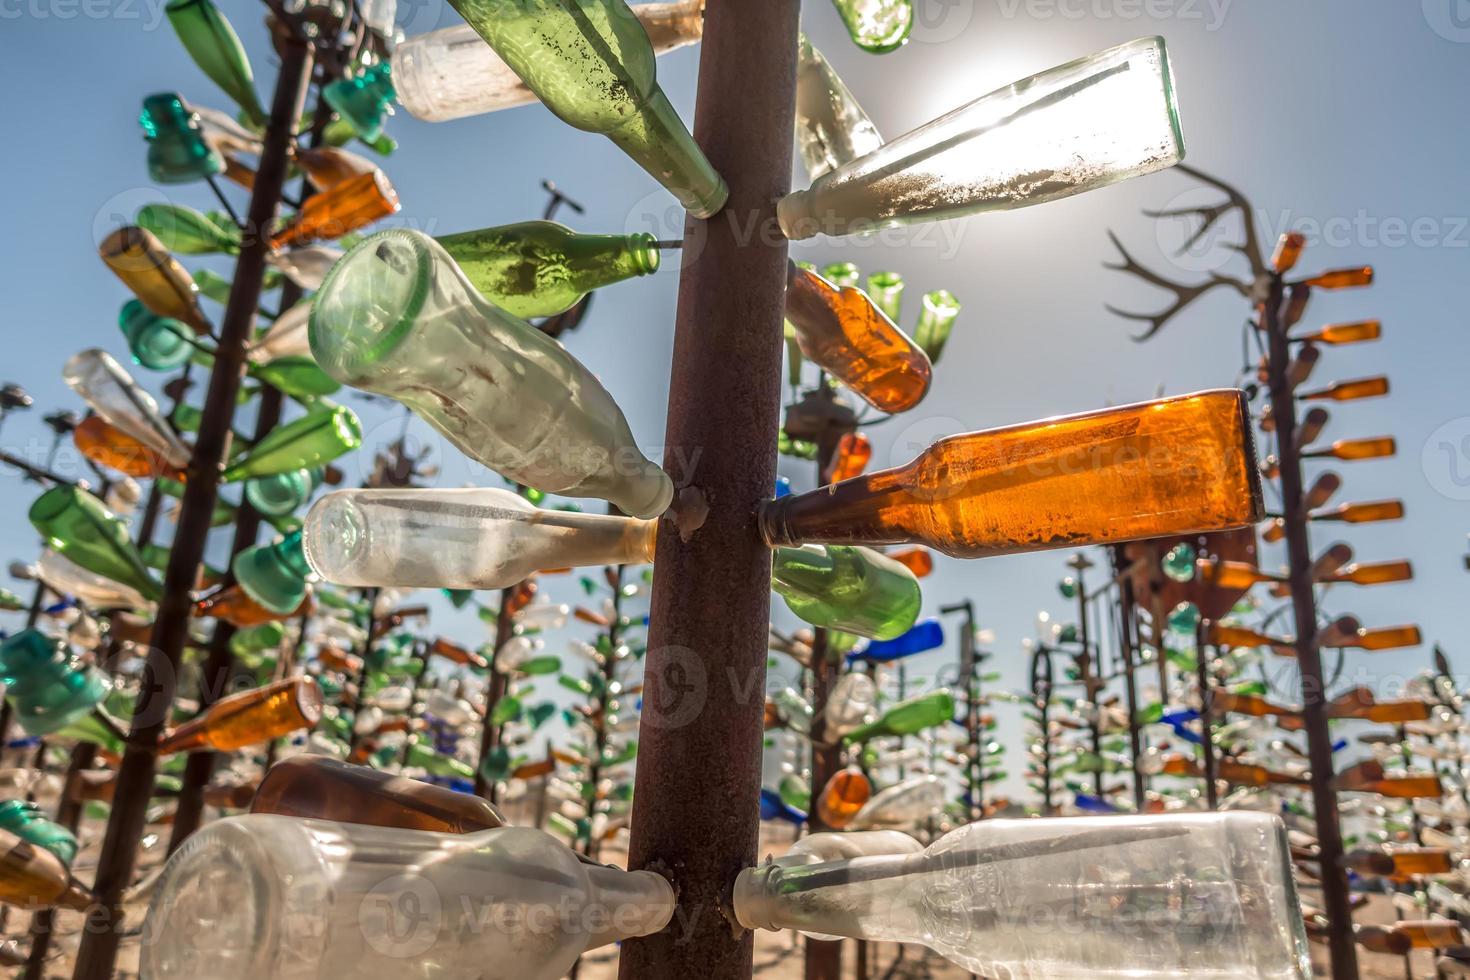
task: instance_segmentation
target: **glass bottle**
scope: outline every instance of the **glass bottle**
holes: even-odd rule
[[[794,329],[802,354],[882,412],[896,413],[914,408],[927,393],[933,375],[928,356],[878,309],[866,293],[852,286],[837,287],[814,271],[789,262],[784,316]]]
[[[400,103],[416,118],[433,122],[451,120],[535,102],[538,97],[467,23],[409,37],[396,46],[393,56],[396,89]],[[664,3],[643,3],[631,8],[647,32],[657,56],[701,40],[703,0],[678,0]]]
[[[369,144],[381,136],[386,117],[392,114],[392,105],[395,95],[391,65],[385,61],[365,67],[352,77],[339,78],[323,87],[322,98],[342,119],[347,121],[358,138]]]
[[[1355,562],[1344,566],[1321,580],[1325,582],[1350,583],[1364,586],[1409,581],[1414,577],[1410,561],[1398,560],[1375,563],[1363,563]]]
[[[436,241],[444,248],[483,297],[510,314],[523,319],[557,314],[571,308],[592,290],[634,277],[651,274],[659,268],[659,252],[652,234],[610,235],[579,234],[563,225],[548,221],[532,221],[436,237]]]
[[[289,279],[305,290],[314,290],[318,289],[333,265],[344,254],[342,250],[326,245],[317,244],[295,247],[287,251],[269,253],[267,261]],[[309,313],[309,301],[304,301],[292,309],[304,309],[303,315]]]
[[[877,737],[912,735],[922,730],[951,722],[955,715],[955,703],[952,695],[948,690],[940,689],[902,701],[887,710],[877,719],[854,730],[843,736],[844,744],[862,743]]]
[[[858,671],[849,671],[840,675],[829,692],[823,714],[825,739],[830,740],[840,738],[854,731],[873,720],[878,695],[875,683],[868,674]],[[829,826],[835,826],[828,820]]]
[[[1326,511],[1313,511],[1310,515],[1310,519],[1316,521],[1337,521],[1354,524],[1398,520],[1403,518],[1405,514],[1404,504],[1399,499],[1356,503],[1345,503]]]
[[[253,600],[268,610],[284,615],[292,614],[304,601],[308,590],[307,578],[311,573],[302,544],[302,531],[288,533],[278,542],[246,548],[236,554],[231,562],[231,570],[237,582]]]
[[[848,656],[849,661],[862,660],[875,663],[889,662],[932,650],[942,646],[945,640],[943,627],[939,620],[931,618],[921,621],[899,636],[891,639],[871,641]]]
[[[250,376],[274,387],[289,396],[305,403],[320,398],[329,397],[340,390],[341,385],[323,372],[309,355],[289,355],[275,358],[263,364],[254,364],[247,366]]]
[[[216,821],[199,831],[173,855],[157,885],[145,928],[153,941],[143,944],[142,973],[158,980],[204,976],[219,978],[369,976],[389,980],[426,976],[473,976],[489,980],[552,980],[563,975],[583,952],[663,929],[672,917],[676,899],[669,881],[651,871],[628,872],[581,862],[571,849],[546,833],[526,828],[500,827],[459,835],[253,814]]]
[[[827,479],[830,484],[860,476],[866,467],[872,456],[872,445],[867,436],[859,432],[844,433],[838,442],[837,452]]]
[[[150,369],[164,371],[180,367],[194,356],[193,334],[186,325],[177,320],[152,313],[138,299],[127,300],[120,312],[119,325],[135,362]]]
[[[505,825],[505,818],[493,804],[480,797],[362,766],[355,766],[320,755],[299,755],[279,762],[266,773],[250,807],[251,812],[449,834],[468,834]]]
[[[960,303],[953,294],[944,289],[925,293],[919,319],[914,332],[914,341],[929,357],[932,362],[937,362],[946,344],[961,308]]]
[[[256,601],[237,583],[196,602],[194,606],[194,615],[198,617],[212,617],[226,621],[239,628],[249,628],[276,621],[310,614],[314,607],[314,602],[308,590],[296,608],[284,614],[267,608]]]
[[[100,465],[132,477],[149,478],[164,476],[183,482],[186,475],[184,470],[172,465],[156,452],[129,434],[118,429],[97,415],[89,415],[72,432],[73,442],[82,455]]]
[[[430,775],[449,778],[474,779],[474,769],[457,758],[437,752],[433,745],[416,740],[409,744],[406,754],[405,766],[422,769]]]
[[[65,865],[57,855],[7,830],[0,830],[0,902],[24,909],[39,910],[57,907],[86,911],[94,900],[84,887],[73,881]]]
[[[4,696],[13,708],[16,720],[29,736],[84,735],[86,729],[80,729],[111,690],[111,685],[99,670],[85,662],[60,638],[47,636],[34,629],[27,629],[0,642],[0,679],[5,685]]]
[[[321,367],[342,383],[397,398],[440,431],[465,454],[519,483],[546,492],[604,498],[635,518],[661,515],[673,498],[673,485],[667,474],[638,451],[621,410],[592,374],[555,341],[483,300],[437,242],[417,231],[395,230],[372,235],[339,262],[314,299],[310,332],[313,353]]]
[[[914,15],[912,0],[832,0],[854,44],[870,53],[879,54],[891,52],[905,44],[912,30]]]
[[[1372,267],[1355,267],[1329,271],[1304,280],[1304,284],[1313,288],[1329,290],[1370,286],[1374,280],[1374,271]]]
[[[27,800],[14,799],[0,802],[0,829],[47,850],[57,856],[66,866],[70,866],[77,852],[78,844],[76,837],[62,825],[49,819],[37,803]]]
[[[868,473],[858,479],[763,503],[758,519],[766,542],[774,546],[804,543],[923,544],[954,557],[972,557],[1227,529],[1260,521],[1262,506],[1248,417],[1241,393],[1234,390],[1217,390],[946,438],[905,466]]]
[[[298,213],[282,228],[268,239],[271,249],[279,249],[316,240],[333,240],[398,212],[401,206],[395,189],[381,169],[346,180],[327,191],[314,195],[307,199]]]
[[[284,517],[292,514],[307,502],[323,478],[323,468],[317,467],[309,469],[304,468],[266,476],[247,479],[244,483],[243,496],[257,512],[268,517]]]
[[[199,304],[199,288],[190,275],[151,232],[136,226],[127,226],[110,233],[99,246],[99,255],[108,266],[149,310],[161,316],[169,317],[183,322],[200,335],[209,335],[212,329]]]
[[[867,776],[857,766],[851,766],[833,774],[817,799],[817,813],[823,825],[833,830],[840,830],[846,827],[872,796],[872,785]]]
[[[1378,340],[1381,336],[1381,320],[1368,320],[1347,323],[1327,325],[1316,332],[1299,338],[1304,341],[1329,345],[1341,345]]]
[[[721,210],[729,193],[723,180],[712,168],[655,80],[655,52],[647,32],[623,0],[588,0],[573,7],[544,0],[514,5],[487,4],[480,0],[451,0],[451,4],[555,115],[580,130],[603,133],[668,190],[697,218],[707,218]]]
[[[782,596],[791,612],[813,626],[839,629],[869,638],[890,639],[904,634],[914,623],[923,602],[917,579],[906,567],[869,548],[813,545],[799,548],[776,548],[773,555],[772,588]]]
[[[168,18],[183,45],[197,65],[240,107],[255,125],[264,127],[268,118],[256,93],[252,69],[240,39],[222,12],[209,0],[171,0],[165,7]]]
[[[38,577],[50,588],[59,594],[72,596],[95,609],[148,609],[153,603],[136,590],[115,580],[83,568],[50,548],[45,548],[37,561]]]
[[[1325,449],[1303,452],[1301,458],[1335,458],[1347,461],[1356,461],[1390,457],[1396,454],[1396,440],[1391,437],[1374,437],[1362,439],[1338,440]]]
[[[1197,563],[1200,578],[1211,587],[1220,589],[1237,590],[1247,590],[1256,584],[1264,582],[1284,582],[1283,576],[1266,573],[1248,562],[1228,561],[1213,559],[1199,559]]]
[[[1304,401],[1321,400],[1346,401],[1383,396],[1389,394],[1389,383],[1387,378],[1382,376],[1368,378],[1340,381],[1314,391],[1298,393],[1297,398]]]
[[[159,743],[159,755],[166,755],[178,752],[206,751],[227,752],[272,740],[303,728],[311,728],[320,720],[323,702],[321,691],[315,679],[308,676],[297,676],[283,679],[261,687],[228,696],[217,701],[199,716],[167,732]]]
[[[892,854],[792,867],[779,861],[743,871],[734,886],[735,916],[746,928],[793,928],[812,934],[926,944],[971,973],[986,976],[1088,977],[1097,980],[1164,976],[1216,980],[1246,976],[1304,980],[1312,974],[1284,828],[1276,816],[1255,811],[1157,816],[1073,817],[1048,820],[986,820],[957,828],[918,854]],[[1037,926],[1037,909],[1046,909],[1045,927]]]
[[[121,583],[155,602],[162,597],[162,587],[151,575],[131,538],[127,525],[109,512],[98,498],[76,486],[62,485],[48,490],[35,500],[28,513],[30,521],[50,547],[83,568]]]
[[[181,254],[237,254],[241,243],[240,232],[232,223],[229,228],[223,227],[212,218],[194,209],[174,204],[152,203],[141,207],[134,218],[136,225],[154,234],[168,251]]]
[[[894,322],[899,320],[905,283],[901,273],[889,271],[881,271],[868,275],[866,283],[866,291],[876,305]]]
[[[800,37],[796,81],[795,114],[796,146],[811,181],[835,169],[878,148],[884,142],[876,127],[828,62],[804,34]],[[892,319],[898,314],[886,311]]]
[[[933,558],[927,550],[921,547],[912,547],[888,553],[888,557],[904,565],[918,578],[923,579],[933,572],[934,565]]]
[[[377,169],[377,165],[367,158],[338,147],[324,146],[320,147],[298,148],[294,151],[294,160],[318,191],[326,191],[349,179],[371,173]]]
[[[282,313],[248,349],[247,356],[253,364],[263,365],[284,357],[310,355],[308,329],[311,306],[311,300],[303,300]]]
[[[1056,200],[1173,166],[1185,155],[1170,67],[1162,38],[1142,38],[1014,83],[953,111],[814,181],[808,189],[787,194],[778,204],[778,221],[789,240],[869,232],[878,228],[1027,206]]]
[[[908,778],[887,787],[873,795],[847,826],[854,831],[881,828],[915,827],[934,817],[944,806],[948,795],[942,780],[936,776],[926,774]]]
[[[1295,267],[1306,246],[1306,236],[1299,232],[1286,232],[1281,235],[1270,260],[1270,268],[1278,274],[1283,274]]]
[[[243,456],[224,469],[222,480],[232,482],[290,472],[320,466],[360,447],[362,443],[361,423],[355,413],[345,406],[331,406],[317,409],[291,422],[273,429]]]
[[[156,402],[109,353],[97,348],[90,348],[73,355],[63,367],[63,379],[96,413],[114,427],[156,452],[173,468],[184,469],[190,462],[191,452],[160,413]]]
[[[219,151],[206,139],[197,114],[174,92],[152,94],[145,98],[139,120],[148,146],[146,159],[149,177],[157,183],[174,184],[202,180],[226,170],[226,161]]]
[[[1377,651],[1422,645],[1422,634],[1417,626],[1406,625],[1373,629],[1360,629],[1347,645],[1370,651]]]
[[[1196,550],[1189,543],[1178,543],[1161,557],[1161,569],[1166,577],[1176,582],[1185,583],[1192,581],[1197,574],[1196,563]]]

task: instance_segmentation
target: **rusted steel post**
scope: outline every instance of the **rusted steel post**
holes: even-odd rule
[[[778,231],[774,203],[789,190],[799,0],[708,0],[693,135],[731,189],[725,210],[707,220],[686,219],[686,257],[680,280],[664,459],[686,503],[702,498],[709,508],[707,520],[685,540],[671,521],[665,521],[658,535],[629,859],[631,868],[655,868],[671,877],[680,902],[669,929],[623,943],[619,975],[626,980],[744,980],[752,975],[752,936],[733,927],[725,908],[736,874],[757,859],[763,703],[770,593],[770,557],[754,520],[758,504],[772,495],[781,391],[782,332],[787,244]]]
[[[236,401],[244,369],[246,344],[253,330],[268,250],[265,235],[275,218],[289,167],[288,148],[303,104],[313,60],[310,48],[298,37],[280,37],[282,60],[248,214],[246,231],[223,321],[195,448],[189,470],[148,657],[148,676],[140,695],[126,751],[118,775],[116,795],[98,863],[94,888],[99,902],[89,910],[73,980],[109,980],[123,930],[120,899],[132,876],[154,778],[158,741],[170,712],[191,613],[191,591],[201,562],[222,469],[229,448]]]

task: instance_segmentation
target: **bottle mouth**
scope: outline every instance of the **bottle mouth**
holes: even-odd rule
[[[358,577],[350,574],[351,567],[360,557],[370,553],[370,525],[361,509],[352,499],[352,494],[332,493],[322,497],[307,512],[302,531],[303,552],[308,566],[322,581],[350,585],[357,584]]]
[[[660,266],[661,257],[660,252],[656,244],[657,240],[653,234],[640,232],[629,236],[630,246],[629,253],[639,275],[648,275],[657,271]]]
[[[422,309],[431,284],[432,255],[419,234],[402,228],[372,234],[334,264],[313,301],[309,321],[309,340],[312,354],[320,366],[340,382],[351,385],[373,376],[381,362],[400,346],[412,331],[414,321]]]

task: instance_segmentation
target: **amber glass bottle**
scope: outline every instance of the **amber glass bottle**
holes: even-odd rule
[[[1272,270],[1279,274],[1283,274],[1291,270],[1297,263],[1306,246],[1306,237],[1300,232],[1288,232],[1281,235],[1271,258],[1270,263]]]
[[[1345,401],[1356,400],[1388,395],[1390,389],[1388,378],[1384,376],[1371,377],[1337,382],[1320,389],[1299,393],[1297,397],[1301,400],[1322,400]]]
[[[70,874],[60,858],[49,850],[35,845],[8,831],[0,830],[0,903],[15,905],[21,908],[36,910],[59,906],[80,911],[86,909],[92,902],[90,894],[71,879]]]
[[[1244,400],[1237,390],[1218,390],[945,438],[905,466],[873,472],[829,487],[764,503],[759,525],[770,545],[920,543],[955,557],[977,557],[1227,529],[1257,522],[1261,516],[1260,488]]]
[[[160,741],[159,752],[164,755],[182,751],[208,750],[225,752],[271,740],[302,728],[314,726],[321,716],[322,694],[314,678],[302,676],[288,678],[251,690],[223,698],[198,717],[172,730]]]
[[[327,191],[308,198],[301,210],[289,224],[270,238],[271,248],[277,249],[314,240],[333,240],[397,212],[401,206],[396,192],[383,171],[377,169],[340,182]]]
[[[265,774],[250,810],[256,812],[395,828],[458,834],[504,826],[504,818],[492,804],[480,797],[362,766],[357,766],[319,755],[299,755],[279,762]]]
[[[148,479],[166,477],[182,483],[186,478],[186,471],[171,464],[159,454],[134,437],[122,431],[95,414],[83,420],[73,431],[73,441],[79,451],[90,460],[100,465],[131,477]]]
[[[1344,269],[1331,270],[1305,280],[1305,284],[1314,288],[1330,290],[1368,286],[1374,281],[1374,271],[1372,267],[1357,267]]]

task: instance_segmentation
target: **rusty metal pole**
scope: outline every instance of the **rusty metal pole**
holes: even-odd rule
[[[727,914],[730,887],[740,870],[756,862],[771,559],[757,529],[756,507],[772,495],[781,394],[782,331],[787,245],[777,226],[774,203],[789,190],[799,0],[708,0],[693,135],[731,188],[725,210],[708,220],[686,219],[686,250],[679,291],[664,458],[685,502],[704,498],[709,518],[686,539],[666,520],[658,534],[629,859],[631,868],[656,868],[674,881],[679,904],[669,929],[623,943],[619,975],[626,980],[744,980],[752,975],[752,935],[736,928]]]
[[[1117,546],[1111,551],[1115,575],[1119,580],[1119,649],[1124,672],[1134,804],[1137,812],[1143,812],[1146,792],[1146,779],[1140,767],[1143,749],[1141,732],[1138,717],[1139,710],[1136,671],[1137,635],[1137,616],[1132,577],[1124,571],[1129,566],[1122,546]]]
[[[1284,291],[1280,274],[1272,276],[1270,291],[1262,307],[1261,329],[1268,345],[1269,391],[1276,433],[1282,509],[1299,670],[1302,686],[1302,713],[1307,734],[1313,804],[1320,855],[1321,882],[1334,980],[1356,980],[1358,973],[1347,877],[1339,862],[1344,851],[1332,779],[1334,774],[1332,743],[1321,653],[1317,638],[1316,607],[1299,446],[1296,440],[1296,403],[1287,372],[1291,357],[1288,333],[1280,318]]]
[[[73,980],[108,980],[112,974],[123,927],[120,900],[132,877],[154,777],[158,741],[169,715],[190,620],[193,585],[202,559],[222,469],[229,447],[236,400],[243,375],[246,345],[254,326],[268,250],[264,235],[274,221],[289,168],[288,150],[304,100],[314,58],[306,42],[295,35],[279,37],[282,59],[256,179],[249,206],[246,231],[223,321],[198,435],[192,457],[148,658],[148,679],[140,693],[128,745],[118,775],[115,800],[99,858],[94,887],[98,903],[90,908]]]

